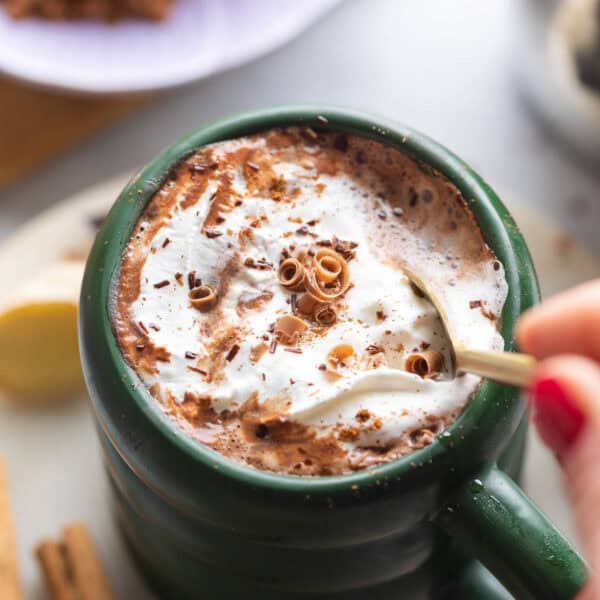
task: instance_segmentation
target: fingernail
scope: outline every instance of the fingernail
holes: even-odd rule
[[[556,453],[559,458],[563,457],[574,442],[583,427],[585,420],[585,416],[579,408],[570,398],[558,381],[550,378],[541,378],[534,382],[531,389],[533,408],[533,419],[544,442]]]

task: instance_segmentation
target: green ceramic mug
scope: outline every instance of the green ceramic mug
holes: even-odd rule
[[[342,476],[303,477],[262,472],[239,464],[188,438],[155,408],[155,402],[121,356],[111,325],[109,305],[122,254],[138,216],[174,166],[199,146],[276,127],[298,125],[365,136],[391,145],[439,170],[459,188],[474,212],[487,241],[505,266],[509,292],[501,320],[507,350],[513,350],[513,326],[518,315],[540,298],[535,273],[524,240],[509,214],[489,186],[461,160],[432,140],[408,128],[348,110],[312,107],[272,108],[240,115],[205,126],[167,149],[130,181],[116,202],[97,237],[87,265],[80,305],[80,341],[83,363],[119,521],[129,545],[147,577],[164,598],[259,599],[301,599],[509,597],[506,590],[521,599],[571,599],[585,581],[585,567],[577,554],[513,482],[519,475],[527,423],[525,406],[518,390],[485,381],[459,418],[428,446],[382,466]],[[506,587],[502,587],[475,559],[480,560]]]

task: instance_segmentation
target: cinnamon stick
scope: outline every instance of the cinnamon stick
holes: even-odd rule
[[[53,600],[77,600],[76,589],[68,571],[64,549],[57,543],[52,540],[43,540],[36,549],[36,555],[40,563],[49,594]]]
[[[0,458],[0,598],[3,600],[23,600],[22,591],[19,578],[15,534],[11,515],[8,491],[8,479],[4,462]]]
[[[73,523],[66,526],[63,532],[65,555],[78,595],[78,600],[115,600],[112,592],[102,564],[99,558],[90,535],[85,525],[81,523]]]

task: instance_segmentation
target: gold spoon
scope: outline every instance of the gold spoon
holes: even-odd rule
[[[458,339],[451,326],[448,315],[442,302],[429,285],[413,272],[405,268],[404,272],[408,278],[429,300],[436,309],[446,332],[451,347],[452,365],[454,373],[469,372],[502,383],[520,387],[526,387],[530,381],[532,373],[538,364],[533,356],[522,353],[474,350],[465,347]]]

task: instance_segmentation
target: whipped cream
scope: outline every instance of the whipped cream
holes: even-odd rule
[[[159,218],[145,214],[136,227],[123,263],[140,264],[135,283],[127,280],[122,272],[114,320],[130,362],[151,392],[172,412],[189,398],[209,398],[213,413],[236,412],[252,398],[280,413],[280,420],[292,420],[312,429],[318,437],[330,436],[348,457],[348,464],[361,466],[381,461],[375,455],[365,458],[365,448],[393,447],[423,427],[437,433],[460,412],[481,380],[473,375],[449,378],[449,343],[433,305],[413,291],[401,268],[406,265],[430,282],[441,293],[457,334],[470,348],[503,349],[497,322],[507,291],[502,266],[485,246],[467,208],[456,203],[456,190],[444,179],[437,180],[421,172],[411,160],[394,150],[398,167],[411,167],[411,193],[418,198],[417,206],[394,209],[380,192],[382,175],[368,170],[361,181],[350,168],[326,169],[310,156],[324,152],[315,140],[304,141],[300,155],[287,149],[277,154],[262,135],[212,145],[207,152],[218,167],[202,175],[204,184],[195,197],[193,182],[171,181],[157,195],[155,201],[166,207]],[[272,323],[291,311],[291,293],[278,284],[277,269],[284,248],[295,250],[334,238],[355,242],[355,256],[348,262],[352,287],[337,301],[338,321],[317,334],[303,336],[296,352],[273,342]],[[253,157],[265,160],[288,196],[280,199],[250,184],[236,152],[251,149]],[[423,348],[443,354],[445,367],[437,378],[425,379],[404,370],[407,356]],[[218,290],[218,305],[208,313],[195,310],[189,301],[188,272]],[[342,377],[334,377],[323,369],[328,353],[339,344],[351,344],[355,354],[339,371]],[[135,344],[167,351],[168,359],[145,364],[136,361]],[[447,216],[439,217],[447,189],[461,220],[447,233]],[[222,430],[214,424],[189,427],[188,432],[211,445]],[[378,157],[383,147],[351,137],[351,143]],[[215,203],[226,176],[228,204],[215,215]],[[135,299],[122,303],[125,285],[140,287]],[[290,470],[272,457],[263,468]],[[250,259],[266,268],[247,267]]]

